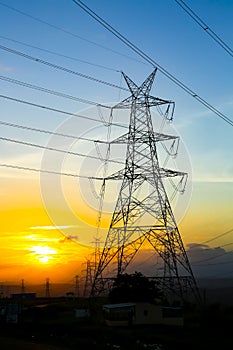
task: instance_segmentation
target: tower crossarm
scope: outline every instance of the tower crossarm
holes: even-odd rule
[[[164,178],[171,177],[175,177],[179,176],[182,177],[186,177],[189,175],[185,172],[182,172],[174,170],[163,168],[159,168],[159,172],[161,177]],[[148,174],[145,170],[147,169],[144,169],[144,174],[141,173],[141,169],[142,168],[138,167],[138,173],[136,170],[134,174],[134,179],[140,178],[145,180],[152,184],[154,177],[149,171]],[[121,180],[124,178],[125,174],[125,170],[123,169],[118,171],[117,172],[112,174],[105,178],[105,180]],[[136,164],[135,167],[136,169]]]
[[[131,109],[133,103],[135,107],[142,108],[149,108],[153,106],[168,105],[166,110],[164,114],[164,117],[169,120],[172,120],[175,106],[175,101],[167,100],[152,96],[149,93],[151,89],[157,69],[156,67],[148,77],[142,84],[141,86],[137,86],[131,79],[122,72],[124,78],[126,82],[131,93],[131,96],[130,96],[114,106],[113,109],[127,109],[127,108]]]
[[[166,177],[174,177],[178,176],[185,177],[189,175],[185,172],[182,172],[174,170],[163,168],[161,168],[159,169],[161,177],[165,178]]]
[[[110,175],[103,179],[108,180],[122,180],[125,176],[125,169],[122,169]],[[142,179],[140,180],[142,181],[146,180],[146,177],[142,177],[140,171],[134,173],[134,180],[138,178],[138,179]]]
[[[185,172],[175,171],[170,169],[160,168],[158,169],[159,177],[162,179],[169,179],[171,184],[173,187],[175,191],[179,191],[180,193],[184,193],[186,186],[188,178],[188,174]],[[154,187],[157,180],[157,179],[153,174],[145,172],[144,177],[145,181],[146,181]],[[176,177],[177,177],[181,178],[179,179],[177,184],[176,185],[172,179]]]
[[[105,180],[119,180],[123,179],[124,175],[124,169],[122,169],[106,177]]]
[[[136,106],[139,107],[151,107],[156,106],[167,105],[171,108],[168,109],[172,108],[172,112],[171,115],[173,115],[173,113],[175,106],[175,102],[170,100],[164,100],[157,97],[147,95],[146,100],[144,96],[137,98]],[[135,99],[131,96],[130,96],[118,104],[113,107],[113,109],[130,109],[134,100]],[[166,111],[165,114],[167,114]]]
[[[148,135],[147,131],[143,133],[141,133],[137,136],[135,136],[133,142],[142,143],[146,143],[173,140],[178,140],[179,138],[179,136],[170,135],[161,133],[158,133],[154,132]],[[110,142],[112,144],[128,144],[130,140],[129,135],[129,133],[126,133],[115,139]]]

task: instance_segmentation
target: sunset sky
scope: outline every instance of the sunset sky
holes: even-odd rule
[[[48,276],[52,282],[71,282],[76,274],[82,275],[87,260],[93,254],[99,203],[98,198],[100,183],[81,178],[22,170],[1,166],[6,165],[39,169],[85,176],[101,177],[104,171],[103,162],[96,158],[106,152],[103,146],[87,141],[46,134],[43,130],[97,140],[107,139],[107,125],[90,119],[106,121],[110,118],[109,110],[75,100],[28,88],[24,83],[101,104],[112,105],[127,97],[130,93],[118,87],[126,88],[121,70],[139,86],[153,70],[151,66],[90,17],[71,0],[2,0],[0,4],[1,33],[0,38],[1,129],[0,206],[0,283],[20,283],[22,278],[28,283],[43,283]],[[233,277],[233,162],[232,151],[233,147],[232,126],[209,110],[158,71],[151,91],[152,95],[176,102],[173,125],[166,125],[162,131],[181,136],[179,157],[167,165],[189,173],[189,180],[186,193],[175,200],[174,210],[183,240],[197,275],[213,277]],[[233,121],[233,63],[232,56],[225,51],[172,0],[100,0],[85,0],[86,4],[170,73]],[[233,48],[232,25],[233,2],[228,0],[185,1],[229,46]],[[119,187],[119,183],[106,187],[103,222],[100,231],[100,241],[104,242]],[[124,127],[112,126],[111,139],[127,132],[128,115],[116,112],[112,120]],[[124,162],[124,149],[112,148],[111,159]],[[161,120],[157,112],[152,110],[155,132],[161,125]],[[8,97],[56,109],[54,111],[15,101]],[[109,174],[119,168],[119,164],[113,162],[108,169]],[[68,154],[42,149],[47,147],[65,150]],[[82,77],[74,72],[94,78],[99,82]],[[81,115],[81,118],[65,114],[60,111]],[[42,132],[23,129],[22,126],[38,129]],[[43,147],[30,147],[29,142]],[[117,86],[104,85],[100,80]],[[14,139],[28,144],[17,144]],[[78,156],[71,152],[87,156]]]

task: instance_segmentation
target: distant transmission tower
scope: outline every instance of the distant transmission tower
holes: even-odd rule
[[[50,298],[50,282],[49,278],[46,278],[45,289],[45,296],[46,298]]]
[[[89,260],[87,260],[86,264],[85,277],[85,281],[83,295],[84,297],[88,297],[90,294],[93,282],[93,263]]]
[[[24,294],[25,292],[25,288],[24,279],[22,279],[21,282],[21,293]]]
[[[191,268],[172,210],[165,188],[164,179],[179,176],[185,180],[187,174],[160,167],[157,152],[157,142],[161,141],[174,140],[176,136],[162,134],[153,130],[150,106],[157,106],[160,110],[160,106],[165,105],[165,118],[171,121],[174,110],[174,102],[161,99],[149,95],[155,76],[156,68],[139,87],[129,78],[124,73],[123,75],[131,93],[129,97],[112,108],[119,109],[130,109],[130,120],[128,133],[116,139],[111,143],[127,145],[125,168],[106,178],[106,180],[111,179],[122,180],[121,186],[110,226],[94,278],[91,295],[96,296],[104,292],[109,279],[104,277],[104,273],[110,263],[117,263],[117,268],[113,278],[124,273],[132,260],[143,244],[149,244],[162,259],[164,265],[161,275],[156,277],[164,293],[179,296],[183,301],[187,292],[192,292],[199,300],[199,294]]]
[[[75,296],[78,297],[80,296],[80,288],[79,277],[77,274],[75,277]]]
[[[101,254],[100,244],[104,242],[100,241],[100,238],[96,237],[95,238],[94,242],[91,242],[95,245],[94,256],[94,263],[92,264],[93,266],[93,273],[95,276],[95,272],[96,273],[100,258]]]

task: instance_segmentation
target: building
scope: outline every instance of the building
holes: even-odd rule
[[[16,299],[29,299],[36,298],[36,293],[15,293],[11,295],[11,298]]]
[[[103,310],[105,323],[110,326],[117,326],[140,325],[157,325],[161,324],[164,325],[183,326],[184,323],[182,309],[178,307],[164,307],[160,305],[156,305],[148,303],[121,303],[119,304],[109,304],[103,305]]]

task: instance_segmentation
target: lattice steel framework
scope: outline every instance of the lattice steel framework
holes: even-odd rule
[[[92,287],[93,282],[92,279],[92,275],[93,265],[90,260],[87,260],[86,265],[85,278],[85,282],[83,294],[84,297],[88,297],[90,294]]]
[[[155,76],[156,68],[139,88],[129,77],[124,74],[124,78],[131,92],[130,96],[114,107],[119,109],[130,108],[130,120],[128,133],[113,141],[118,144],[127,143],[126,159],[124,169],[108,177],[108,179],[122,180],[121,186],[109,229],[93,282],[91,295],[101,295],[110,279],[104,279],[104,273],[110,262],[117,261],[117,270],[114,277],[125,272],[127,267],[145,242],[149,243],[162,259],[164,264],[163,273],[159,278],[164,291],[174,293],[183,299],[187,291],[191,292],[199,299],[199,294],[189,261],[180,235],[164,185],[164,178],[179,176],[184,180],[188,174],[160,167],[157,152],[157,141],[174,140],[178,137],[154,132],[151,118],[150,107],[165,105],[165,118],[172,119],[174,109],[174,102],[150,96],[150,92]]]

